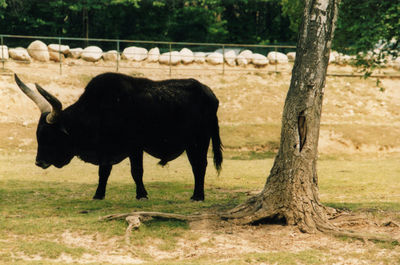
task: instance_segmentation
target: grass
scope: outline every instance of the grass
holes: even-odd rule
[[[75,248],[67,247],[63,245],[51,241],[41,240],[34,242],[23,242],[18,246],[18,250],[25,253],[26,255],[30,256],[34,255],[38,255],[52,259],[58,258],[62,253],[64,253],[73,257],[77,257],[77,258],[81,257],[84,253],[88,253],[93,252],[81,247]]]
[[[289,265],[306,264],[321,264],[324,260],[325,255],[322,251],[316,250],[307,250],[305,251],[300,251],[296,253],[283,252],[277,251],[279,252],[263,253],[261,254],[257,253],[248,255],[245,261],[248,263],[261,263],[263,262],[267,264],[285,264]]]
[[[319,170],[321,199],[328,203],[345,204],[352,210],[363,208],[376,208],[381,207],[382,209],[395,211],[399,210],[400,197],[398,192],[400,187],[397,183],[400,183],[400,165],[397,158],[376,158],[372,159],[368,159],[344,161],[336,160],[324,160],[319,163]]]
[[[286,74],[257,74],[201,76],[200,80],[211,87],[220,100],[219,115],[222,140],[225,146],[223,171],[218,177],[210,159],[206,179],[206,202],[193,204],[189,199],[193,191],[193,178],[190,166],[184,155],[163,168],[157,165],[157,160],[145,155],[144,168],[144,180],[149,196],[149,201],[135,201],[135,185],[130,175],[129,164],[126,160],[114,167],[110,178],[105,201],[95,201],[91,200],[97,186],[97,167],[74,159],[71,164],[61,169],[50,168],[43,170],[34,166],[35,140],[26,145],[20,140],[34,137],[34,125],[22,126],[21,122],[27,114],[14,122],[0,123],[1,146],[0,151],[0,264],[52,264],[67,263],[62,258],[68,256],[72,262],[91,256],[98,257],[96,261],[84,260],[90,264],[110,263],[115,256],[125,254],[150,264],[154,264],[153,258],[159,253],[162,257],[156,264],[331,264],[335,263],[400,264],[399,246],[388,244],[359,245],[361,241],[355,241],[352,249],[319,247],[318,242],[307,248],[293,242],[287,250],[273,248],[263,252],[235,253],[202,253],[200,249],[195,255],[179,259],[171,255],[180,251],[185,253],[185,242],[211,249],[217,248],[221,243],[216,240],[204,241],[204,237],[219,237],[222,230],[212,231],[194,230],[185,222],[158,220],[148,221],[130,235],[131,246],[125,243],[126,221],[99,222],[98,218],[107,214],[130,212],[135,210],[172,212],[185,214],[199,212],[217,212],[234,207],[260,191],[264,185],[279,145],[281,114],[290,79]],[[320,198],[324,204],[337,208],[367,213],[376,218],[390,217],[399,223],[400,199],[400,167],[398,154],[383,152],[400,146],[398,100],[394,91],[398,84],[389,85],[385,92],[378,91],[371,80],[362,80],[351,78],[328,77],[322,117],[321,135],[331,132],[338,138],[333,144],[339,146],[337,154],[333,152],[321,153],[318,167]],[[59,87],[72,88],[63,90],[59,97],[70,104],[95,73],[79,71],[62,78],[49,78],[40,72],[21,74],[21,78],[32,83],[36,82],[49,87],[56,83]],[[343,139],[355,149],[357,153],[347,153],[339,148]],[[15,90],[9,86],[11,98],[15,97]],[[290,239],[290,235],[283,231],[281,237]],[[268,233],[259,243],[270,240]],[[129,70],[131,75],[138,76],[143,74]],[[165,78],[152,75],[153,80]]]
[[[246,200],[250,195],[262,189],[268,172],[274,159],[255,156],[245,160],[226,160],[222,174],[218,178],[215,171],[210,166],[206,178],[206,201],[202,203],[189,202],[193,187],[193,181],[189,164],[184,156],[172,162],[165,168],[156,165],[157,160],[145,155],[145,184],[151,198],[147,201],[135,201],[134,185],[129,173],[129,163],[125,161],[115,167],[111,175],[105,200],[99,201],[91,200],[97,185],[97,168],[74,159],[70,166],[60,169],[51,168],[45,171],[35,167],[32,161],[34,156],[33,152],[9,154],[0,158],[0,213],[0,250],[0,262],[12,259],[6,252],[21,253],[30,257],[40,256],[50,260],[59,258],[62,254],[77,258],[86,253],[96,254],[98,250],[67,244],[60,236],[66,231],[73,231],[80,235],[100,234],[104,239],[119,238],[114,247],[122,246],[126,226],[125,221],[99,222],[98,217],[112,213],[129,212],[133,210],[173,212],[177,213],[214,212],[231,208]],[[392,212],[400,212],[400,202],[399,197],[400,183],[399,179],[400,165],[395,158],[376,159],[355,158],[351,160],[323,159],[319,162],[320,194],[321,199],[325,204],[339,208],[376,213],[381,211]],[[155,244],[159,251],[172,251],[177,249],[179,239],[188,235],[188,224],[184,222],[154,220],[145,224],[131,238],[132,244],[137,247]],[[295,253],[287,252],[263,254],[252,254],[237,260],[238,264],[245,264],[251,261],[284,264],[321,264],[321,258],[329,254],[323,252],[310,250],[305,252]],[[149,256],[138,251],[137,255],[147,260]]]

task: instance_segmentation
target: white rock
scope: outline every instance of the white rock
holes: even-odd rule
[[[194,61],[197,63],[205,63],[206,59],[206,53],[202,52],[195,52],[194,55]]]
[[[108,51],[104,53],[103,54],[103,59],[106,61],[117,61],[117,59],[119,56],[118,52],[115,50],[111,50],[109,51]]]
[[[223,55],[221,53],[217,53],[215,52],[210,54],[206,57],[206,61],[211,64],[214,65],[222,64],[224,60]]]
[[[344,64],[348,64],[349,63],[354,59],[355,59],[354,57],[347,55],[341,54],[340,59],[340,63]]]
[[[187,48],[183,48],[182,50],[181,48],[180,54],[182,63],[187,64],[189,64],[193,62],[194,60],[194,55],[192,51],[191,50]]]
[[[42,62],[46,62],[49,61],[49,53],[46,44],[39,40],[35,40],[37,41],[33,41],[28,47],[27,50],[30,56],[34,59]]]
[[[244,66],[250,63],[252,59],[253,52],[249,50],[245,50],[241,52],[240,53],[236,58],[237,65]]]
[[[96,46],[88,46],[82,51],[81,55],[82,59],[87,60],[85,61],[95,62],[101,59],[103,53],[102,49]]]
[[[400,70],[400,57],[397,57],[393,62],[393,66],[395,69]]]
[[[335,51],[331,51],[330,54],[329,63],[334,63],[339,62],[339,53]]]
[[[296,56],[296,52],[290,52],[286,54],[287,57],[290,62],[293,62],[294,61]]]
[[[156,47],[151,49],[150,49],[148,53],[147,61],[150,62],[158,62],[160,55],[160,51],[158,47]]]
[[[241,49],[239,48],[220,48],[214,51],[214,52],[222,54],[227,52],[234,51],[235,55],[238,55],[239,54]]]
[[[53,51],[49,51],[50,60],[57,62],[59,62],[61,58],[61,60],[62,62],[65,58],[64,54],[62,52],[61,54],[58,52]]]
[[[122,58],[125,59],[132,61],[142,61],[146,59],[147,57],[148,52],[147,49],[139,47],[132,46],[124,49],[124,50],[122,53]]]
[[[28,53],[26,49],[21,47],[16,47],[18,48],[10,49],[9,50],[9,55],[12,59],[16,60],[27,61],[31,61],[31,58]]]
[[[268,53],[267,57],[269,61],[269,62],[274,63],[286,63],[288,62],[288,58],[285,54],[278,52],[273,51]]]
[[[225,61],[227,64],[231,66],[235,66],[236,64],[236,54],[234,50],[229,50],[224,53]]]
[[[242,55],[238,55],[236,58],[236,61],[239,66],[243,66],[247,65],[249,61]]]
[[[253,53],[251,62],[256,66],[261,66],[259,67],[267,65],[269,62],[268,58],[265,56],[261,54],[257,53]]]
[[[80,57],[81,57],[81,55],[83,51],[83,49],[81,48],[72,48],[74,49],[70,49],[70,53],[68,54],[70,54],[72,58],[77,59]]]
[[[5,59],[5,60],[9,59],[9,52],[8,47],[4,45],[0,45],[0,59]]]
[[[169,52],[161,54],[159,58],[159,63],[166,64],[176,65],[180,63],[181,59],[181,57],[180,52],[176,51],[171,51],[173,52]]]
[[[49,44],[48,47],[49,52],[53,51],[54,52],[60,52],[64,54],[65,55],[69,54],[70,50],[70,47],[67,45],[51,44]]]

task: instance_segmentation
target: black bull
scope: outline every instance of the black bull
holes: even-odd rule
[[[113,166],[129,156],[131,167],[131,173],[136,185],[136,199],[148,198],[142,179],[143,175],[143,151],[161,160],[159,164],[164,165],[179,156],[185,151],[192,167],[195,182],[192,200],[204,200],[204,180],[207,164],[207,153],[211,138],[214,157],[214,165],[219,173],[222,162],[222,145],[220,140],[217,113],[219,101],[209,87],[193,79],[154,81],[143,78],[138,78],[116,73],[106,73],[94,77],[87,85],[84,92],[75,103],[63,110],[61,102],[37,84],[36,87],[41,95],[29,88],[15,75],[16,82],[23,92],[35,102],[41,111],[41,115],[37,129],[38,150],[35,164],[45,169],[51,165],[60,168],[67,165],[75,155],[85,161],[99,166],[99,184],[93,199],[104,199],[107,181]]]

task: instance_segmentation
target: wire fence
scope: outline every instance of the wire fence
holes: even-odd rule
[[[134,40],[124,40],[114,39],[59,37],[40,36],[6,35],[0,34],[0,57],[3,73],[10,62],[19,62],[18,68],[30,67],[31,61],[38,62],[42,61],[47,63],[51,61],[59,65],[58,71],[61,76],[66,69],[77,69],[81,67],[93,67],[100,71],[108,71],[125,72],[134,71],[138,73],[147,72],[159,72],[171,76],[175,74],[191,76],[202,73],[217,73],[221,74],[240,72],[276,73],[291,72],[296,46],[286,45],[225,44],[217,43],[202,43]],[[352,69],[338,70],[332,70],[328,69],[328,76],[363,76],[363,73],[358,73]],[[378,78],[400,78],[399,71],[386,70],[380,71],[371,76]],[[42,41],[42,47],[30,47],[35,40]],[[20,58],[16,60],[13,53],[21,53]],[[33,53],[39,54],[32,61]],[[291,51],[292,57],[285,56]]]
[[[172,73],[185,71],[192,74],[197,71],[206,71],[222,73],[243,71],[274,72],[290,71],[291,67],[288,67],[288,60],[283,59],[284,63],[280,61],[280,53],[294,52],[296,47],[288,45],[267,45],[203,43],[156,41],[128,40],[108,39],[36,36],[10,35],[0,35],[0,57],[3,71],[12,57],[7,55],[18,52],[22,54],[20,59],[11,59],[28,65],[31,61],[33,53],[37,54],[34,60],[43,62],[52,61],[59,64],[59,74],[62,74],[65,67],[91,66],[104,68],[117,72],[129,69],[138,71],[145,70],[154,70],[167,72],[171,77]],[[35,39],[47,44],[39,48],[31,47],[26,52],[27,48]],[[276,52],[268,57],[271,52]],[[78,47],[86,47],[84,49]]]

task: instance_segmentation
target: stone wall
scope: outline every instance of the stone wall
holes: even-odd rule
[[[251,64],[257,67],[262,67],[271,64],[285,64],[294,61],[296,55],[294,51],[287,54],[279,52],[270,52],[266,55],[253,52],[248,49],[224,49],[224,52],[220,49],[214,52],[193,52],[188,48],[184,48],[179,51],[160,53],[160,49],[156,47],[149,50],[141,47],[130,46],[126,48],[119,54],[116,50],[104,51],[99,47],[95,46],[89,46],[85,48],[71,48],[67,45],[51,44],[47,45],[41,41],[35,39],[26,49],[22,47],[10,48],[4,45],[0,47],[0,59],[10,59],[24,61],[30,61],[34,60],[43,62],[52,61],[58,62],[66,57],[76,59],[80,58],[89,62],[126,60],[139,62],[144,61],[170,65],[187,64],[203,64],[218,65],[224,63],[230,66],[245,66]],[[342,54],[332,51],[330,55],[330,63],[335,63],[344,65],[350,63],[355,57]],[[386,66],[390,66],[400,70],[400,57],[396,58],[391,58],[384,62]]]

